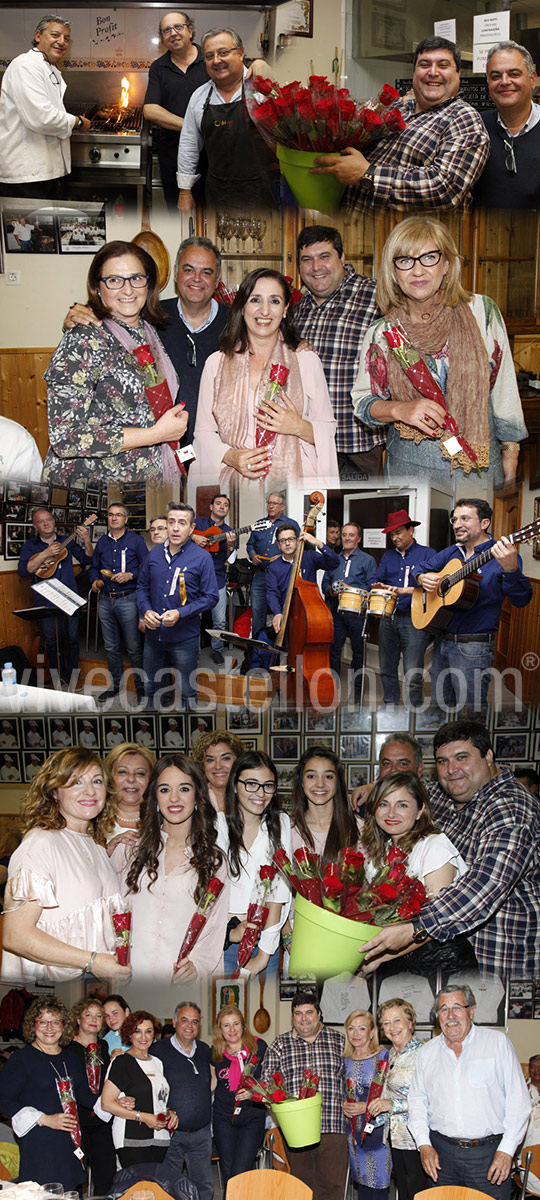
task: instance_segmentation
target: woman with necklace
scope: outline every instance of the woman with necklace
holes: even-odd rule
[[[162,1062],[150,1053],[153,1042],[161,1033],[161,1024],[151,1013],[139,1009],[128,1016],[121,1029],[123,1043],[130,1044],[130,1048],[112,1062],[103,1089],[101,1102],[104,1111],[113,1114],[113,1140],[122,1168],[142,1163],[162,1162],[170,1144],[170,1132],[177,1128],[178,1120],[177,1114],[167,1108],[169,1084],[164,1075]],[[132,1115],[127,1115],[126,1106],[120,1102],[123,1096],[133,1100]]]
[[[115,746],[106,757],[105,763],[113,784],[116,803],[116,817],[115,824],[107,843],[107,852],[111,855],[117,845],[122,843],[126,846],[134,845],[137,841],[140,825],[141,807],[146,789],[156,760],[153,751],[134,742],[123,742]]]
[[[55,752],[47,759],[31,783],[21,809],[21,829],[25,836],[10,860],[4,907],[2,976],[3,980],[66,981],[86,975],[127,983],[131,974],[130,967],[118,965],[115,953],[116,941],[112,917],[125,909],[117,876],[104,847],[116,816],[108,775],[100,758],[94,752],[77,746]]]
[[[515,482],[520,443],[527,435],[505,323],[497,306],[490,297],[468,293],[461,284],[461,258],[448,228],[437,220],[416,215],[398,223],[384,245],[375,298],[384,316],[367,330],[360,356],[360,369],[352,394],[355,416],[370,430],[386,431],[385,475],[392,481],[417,479],[419,473],[428,475],[433,482],[448,482],[455,473],[460,485],[477,465],[484,482],[499,486]],[[404,338],[404,350],[422,358],[430,388],[406,374],[398,354],[392,351],[385,333],[395,330]],[[454,430],[448,428],[445,408],[433,394],[433,383],[443,393],[447,413],[455,420]]]
[[[217,1082],[214,1094],[213,1117],[213,1135],[220,1162],[223,1179],[224,1196],[229,1178],[253,1169],[257,1151],[263,1140],[266,1120],[265,1106],[251,1101],[249,1089],[241,1086],[242,1073],[250,1061],[250,1074],[260,1079],[262,1061],[267,1048],[266,1042],[251,1033],[240,1010],[234,1006],[227,1006],[218,1013],[214,1029],[212,1060]]]
[[[76,1028],[70,1048],[77,1057],[85,1073],[94,1103],[101,1093],[109,1064],[109,1049],[106,1041],[100,1038],[100,1032],[105,1020],[103,1005],[99,999],[88,997],[80,1000],[72,1007],[71,1014]],[[92,1107],[79,1105],[79,1118],[82,1136],[82,1147],[92,1175],[92,1184],[96,1195],[104,1196],[109,1192],[116,1169],[116,1159],[110,1123],[105,1122],[95,1114]]]
[[[63,1002],[50,995],[35,999],[27,1010],[23,1022],[23,1037],[29,1045],[11,1055],[0,1074],[0,1110],[12,1119],[13,1130],[17,1137],[20,1150],[19,1181],[31,1180],[42,1184],[57,1178],[67,1190],[83,1187],[86,1174],[85,1168],[75,1153],[78,1121],[74,1114],[63,1111],[58,1086],[60,1080],[70,1080],[75,1100],[90,1107],[95,1098],[89,1088],[85,1071],[69,1044],[74,1030],[73,1018]]]
[[[218,847],[213,808],[208,798],[206,782],[199,768],[185,754],[166,754],[157,762],[147,789],[139,839],[125,870],[125,886],[132,909],[132,966],[134,979],[158,981],[165,984],[185,984],[221,970],[229,898],[227,867],[224,855]],[[206,924],[189,956],[178,963],[178,955],[184,935],[212,877],[217,875],[224,884],[221,893],[208,911]]]
[[[198,480],[213,481],[219,477],[222,489],[242,480],[258,484],[262,479],[284,483],[310,480],[322,487],[340,486],[335,443],[336,423],[321,362],[312,350],[297,350],[301,339],[294,326],[289,283],[280,273],[266,268],[260,268],[249,273],[242,282],[235,297],[227,326],[221,339],[221,351],[210,356],[205,365],[201,379],[193,448],[198,456],[192,468]],[[287,378],[279,396],[272,400],[265,399],[270,379],[270,369],[275,363],[287,370]],[[257,426],[274,447],[257,446]]]
[[[42,479],[72,487],[83,486],[89,481],[178,481],[182,471],[174,452],[188,425],[188,413],[180,406],[174,407],[178,389],[177,374],[157,335],[156,327],[167,322],[160,304],[156,262],[146,251],[131,242],[115,241],[103,246],[92,260],[87,280],[88,306],[67,322],[70,326],[78,317],[85,322],[68,329],[53,355],[44,377],[48,386],[49,446]]]
[[[347,1098],[341,1106],[348,1120],[347,1131],[352,1177],[357,1186],[359,1200],[387,1200],[392,1166],[389,1148],[383,1144],[383,1128],[376,1128],[362,1140],[362,1132],[370,1086],[380,1069],[379,1063],[388,1061],[388,1050],[379,1047],[376,1024],[372,1014],[364,1010],[354,1010],[345,1020],[346,1041],[344,1055],[347,1086]]]

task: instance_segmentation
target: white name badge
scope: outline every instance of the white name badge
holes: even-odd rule
[[[454,436],[452,436],[441,443],[445,448],[450,456],[454,456],[460,452],[462,448],[458,438]]]
[[[188,461],[194,460],[196,457],[192,444],[191,444],[179,449],[175,452],[177,458],[180,462],[184,463]]]

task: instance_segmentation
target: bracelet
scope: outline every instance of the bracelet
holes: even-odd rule
[[[500,444],[501,451],[507,451],[511,450],[515,451],[519,453],[520,446],[520,442],[502,441]]]
[[[289,951],[292,943],[292,933],[282,934],[282,942],[285,950]]]
[[[91,955],[88,961],[83,968],[83,974],[91,974],[97,954],[97,950],[94,950]]]
[[[136,1119],[137,1123],[141,1123],[141,1112],[139,1111],[138,1110],[135,1114]]]

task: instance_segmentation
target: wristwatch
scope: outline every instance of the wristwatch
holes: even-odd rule
[[[375,164],[370,164],[362,177],[361,182],[367,181],[373,184],[374,180]]]
[[[430,938],[430,934],[428,932],[423,926],[419,918],[412,918],[410,923],[412,924],[414,932],[413,934],[412,941],[416,944],[421,944]]]

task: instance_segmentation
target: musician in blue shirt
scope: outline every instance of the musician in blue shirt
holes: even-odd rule
[[[423,700],[423,681],[422,676],[425,654],[429,641],[429,631],[414,629],[411,618],[411,597],[414,576],[423,564],[424,570],[436,553],[431,548],[417,543],[414,537],[414,528],[421,522],[412,520],[405,509],[390,513],[387,525],[382,531],[390,537],[393,546],[384,553],[377,570],[377,582],[371,586],[385,585],[400,590],[393,618],[384,617],[379,620],[379,657],[384,703],[392,705],[400,705],[399,662],[402,654],[405,689],[405,701],[408,707],[421,707]]]
[[[189,505],[171,502],[167,510],[168,539],[151,550],[140,573],[137,591],[138,612],[146,627],[144,652],[145,690],[151,708],[163,698],[166,668],[173,667],[177,673],[183,699],[195,698],[194,673],[197,667],[200,645],[200,617],[203,612],[214,607],[218,600],[219,593],[211,555],[191,540],[195,524],[195,512]]]
[[[225,631],[226,625],[226,565],[232,553],[236,540],[236,536],[226,521],[229,512],[230,504],[229,498],[223,494],[216,494],[210,501],[210,517],[197,517],[193,539],[196,544],[206,548],[207,540],[203,537],[197,537],[198,531],[202,533],[212,527],[219,527],[222,532],[227,535],[222,542],[217,543],[217,549],[210,551],[215,572],[219,593],[219,598],[211,613],[212,628]],[[224,658],[221,648],[221,642],[215,638],[211,638],[211,657],[215,664],[224,664]]]
[[[293,526],[299,535],[300,529],[298,523],[285,515],[285,496],[278,492],[271,492],[267,498],[267,514],[270,525],[266,530],[254,530],[247,541],[247,553],[256,569],[251,584],[251,603],[252,613],[251,636],[256,638],[265,626],[268,606],[267,599],[267,573],[271,560],[279,556],[276,538],[278,528],[285,523]]]
[[[330,650],[330,668],[340,676],[342,648],[348,636],[351,643],[353,672],[360,672],[363,666],[364,648],[362,633],[363,621],[359,613],[338,609],[338,595],[343,583],[350,587],[369,589],[376,576],[377,564],[375,559],[360,549],[361,527],[355,523],[349,522],[342,527],[342,540],[343,550],[338,556],[339,562],[337,567],[325,572],[322,586],[326,601],[332,612],[334,623],[334,641]],[[361,684],[358,675],[354,682],[355,690],[360,694]]]
[[[294,558],[299,540],[305,542],[299,575],[308,582],[316,582],[317,571],[323,569],[330,570],[339,566],[339,555],[328,546],[308,532],[302,532],[299,537],[293,524],[285,524],[279,527],[276,538],[280,556],[270,563],[267,578],[267,600],[273,619],[273,628],[276,634],[279,632]]]
[[[94,550],[91,572],[92,590],[101,593],[99,599],[99,619],[112,683],[97,699],[104,704],[119,693],[122,681],[123,661],[121,641],[123,637],[127,655],[133,671],[138,702],[142,702],[144,695],[142,675],[143,659],[135,592],[140,569],[148,554],[146,543],[140,535],[127,529],[129,515],[127,509],[120,503],[111,503],[107,513],[108,532],[99,539]]]
[[[532,586],[523,573],[521,559],[514,545],[505,536],[497,542],[487,534],[493,512],[487,501],[477,498],[458,500],[450,518],[457,544],[446,548],[419,569],[415,582],[427,592],[436,592],[441,577],[437,574],[452,558],[467,561],[487,550],[491,552],[489,560],[479,568],[480,581],[478,598],[468,610],[456,608],[447,628],[435,638],[432,672],[432,698],[443,712],[451,708],[471,710],[478,714],[485,711],[502,605],[505,598],[518,609],[527,606],[532,598]]]
[[[40,631],[45,643],[50,672],[59,674],[62,683],[72,683],[72,671],[77,672],[79,659],[78,612],[68,618],[49,600],[35,592],[32,604],[49,607],[57,616],[45,617],[39,621]],[[35,508],[32,519],[36,535],[23,544],[17,573],[23,579],[31,578],[33,583],[39,582],[39,577],[36,573],[50,559],[56,559],[63,548],[56,538],[55,519],[47,508]],[[92,561],[92,545],[87,527],[81,525],[76,527],[76,533],[84,545],[71,541],[66,557],[59,561],[53,577],[77,593],[72,557],[85,567]],[[57,627],[60,659],[58,664],[57,643]]]

